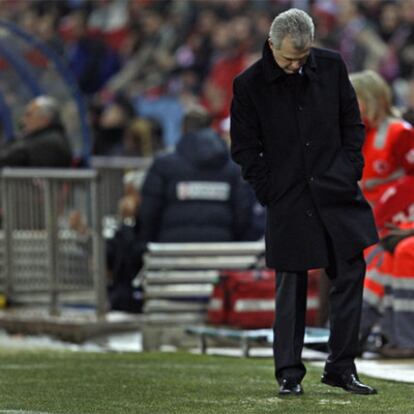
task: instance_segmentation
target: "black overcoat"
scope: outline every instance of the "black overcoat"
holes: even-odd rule
[[[304,270],[328,265],[328,241],[337,257],[350,258],[378,240],[371,209],[361,193],[358,184],[364,164],[361,149],[365,134],[359,111],[355,93],[350,83],[345,65],[338,53],[312,47],[309,57],[300,74],[288,75],[277,65],[266,42],[262,58],[247,69],[234,80],[231,113],[231,150],[233,159],[241,166],[243,176],[252,186],[260,202],[267,207],[266,250],[267,265],[278,270]]]

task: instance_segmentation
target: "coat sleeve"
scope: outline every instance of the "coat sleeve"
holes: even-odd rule
[[[159,234],[161,217],[164,204],[165,193],[164,188],[165,187],[164,178],[162,174],[162,168],[160,168],[158,160],[155,160],[148,172],[142,188],[142,203],[139,210],[139,219],[142,238],[143,243],[147,243],[151,241],[157,241]]]
[[[235,168],[236,172],[232,186],[232,193],[231,198],[233,214],[233,230],[234,240],[238,241],[243,240],[253,217],[253,204],[251,194],[252,191],[244,180],[243,181],[240,175],[239,168]]]
[[[263,146],[260,137],[260,126],[256,110],[248,95],[243,88],[240,79],[236,78],[233,84],[233,97],[231,107],[231,126],[230,130],[231,140],[231,154],[234,161],[241,166],[243,177],[253,188],[260,203],[264,205],[267,204],[269,184],[269,169],[263,156]]]
[[[341,58],[340,63],[340,127],[342,144],[342,148],[348,158],[352,163],[356,171],[357,180],[361,180],[364,164],[364,160],[361,152],[365,137],[365,129],[361,119],[358,103],[355,92],[351,84],[345,64]]]

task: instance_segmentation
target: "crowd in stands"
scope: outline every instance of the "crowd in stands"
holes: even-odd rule
[[[213,115],[213,126],[219,130],[221,124],[228,116],[234,76],[260,56],[271,20],[279,12],[293,6],[305,8],[316,21],[317,45],[338,50],[342,53],[350,72],[371,69],[379,73],[392,85],[396,105],[403,107],[411,121],[414,102],[413,70],[414,58],[414,0],[367,0],[363,1],[333,0],[161,0],[64,0],[60,1],[38,0],[33,1],[13,0],[0,3],[0,18],[14,22],[27,32],[41,39],[65,59],[89,103],[95,136],[94,152],[99,153],[104,146],[104,154],[136,153],[160,149],[160,144],[146,145],[149,135],[165,147],[172,147],[180,137],[180,127],[186,104],[197,103],[206,107]],[[108,130],[101,118],[107,106],[112,104],[122,95],[124,115],[123,125],[107,144]],[[146,121],[138,126],[133,124],[138,119]]]

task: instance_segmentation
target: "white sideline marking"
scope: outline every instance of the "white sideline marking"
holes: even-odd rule
[[[5,414],[51,414],[53,413],[35,411],[16,410],[15,410],[0,410],[0,413]]]
[[[351,404],[351,401],[333,400],[323,399],[319,401],[319,404],[324,405],[329,405],[333,404],[340,405],[344,405]]]
[[[6,369],[13,370],[27,370],[42,369],[46,369],[53,368],[55,367],[51,364],[5,364],[1,366],[2,371],[3,370],[8,370]],[[4,412],[0,410],[0,413]]]

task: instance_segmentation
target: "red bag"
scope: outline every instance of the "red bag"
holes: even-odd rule
[[[254,329],[271,328],[274,320],[275,296],[275,279],[274,270],[264,269],[262,270],[240,271],[226,271],[221,274],[218,282],[214,288],[209,302],[207,319],[208,323],[216,325],[229,325],[235,327],[247,329]],[[319,302],[319,282],[320,270],[312,270],[308,272],[308,286],[307,305],[306,324],[310,326],[317,325]]]
[[[313,269],[308,271],[308,280],[307,301],[306,324],[308,326],[318,326],[319,318],[320,292],[319,285],[322,269]]]
[[[223,325],[230,325],[236,327],[250,329],[271,328],[274,318],[274,308],[275,286],[274,270],[253,270],[251,271],[232,271],[224,272],[220,277],[219,281],[215,286],[208,307],[208,322],[212,324]]]

